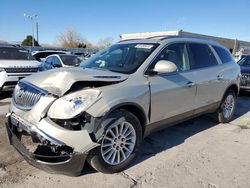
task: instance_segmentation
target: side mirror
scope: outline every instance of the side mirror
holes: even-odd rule
[[[156,63],[154,68],[153,71],[157,73],[170,73],[177,72],[178,68],[177,67],[173,62],[165,60],[161,60]]]

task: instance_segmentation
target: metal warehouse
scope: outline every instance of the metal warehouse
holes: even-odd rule
[[[170,31],[154,32],[136,33],[128,34],[124,34],[120,35],[120,40],[137,39],[153,37],[162,36],[190,36],[201,37],[217,41],[218,42],[223,45],[229,49],[231,53],[236,54],[241,48],[250,47],[250,42],[246,41],[239,40],[235,39],[226,38],[222,37],[205,35],[201,34],[188,32],[182,30],[178,30],[176,31]]]

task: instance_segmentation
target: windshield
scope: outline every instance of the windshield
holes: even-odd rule
[[[239,60],[238,64],[241,66],[250,66],[250,56],[247,56],[245,57],[240,60]]]
[[[59,55],[64,65],[73,66],[79,66],[82,60],[77,56],[71,55]]]
[[[34,60],[34,58],[32,56],[27,50],[23,49],[8,47],[0,47],[0,59],[11,60]]]
[[[81,65],[81,67],[85,68],[89,68],[105,70],[109,70],[114,72],[118,72],[128,74],[130,74],[136,71],[140,66],[155,49],[158,45],[159,44],[146,44],[136,43],[133,43],[129,44],[116,44],[94,55],[90,58],[84,61]]]

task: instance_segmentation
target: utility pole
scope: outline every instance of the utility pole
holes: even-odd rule
[[[36,28],[37,34],[36,32],[37,36],[37,41],[39,45],[39,35],[38,37],[39,29],[38,22],[36,22]]]
[[[29,14],[24,13],[24,17],[26,17],[31,20],[32,32],[32,47],[34,47],[34,18],[38,17],[37,14],[31,15],[27,15]]]

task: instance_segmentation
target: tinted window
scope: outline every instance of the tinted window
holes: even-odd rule
[[[159,44],[145,44],[139,43],[121,44],[117,44],[113,45],[94,55],[90,58],[84,61],[81,65],[81,67],[86,68],[99,69],[104,70],[108,70],[116,72],[122,72],[120,73],[130,74],[136,71],[141,65],[155,49],[158,45]]]
[[[52,64],[54,67],[56,65],[61,66],[61,62],[60,61],[57,57],[53,57]]]
[[[220,58],[222,62],[223,63],[227,63],[233,60],[233,59],[229,51],[223,48],[215,46],[213,46],[213,47]]]
[[[53,57],[48,57],[45,62],[49,64],[52,64]]]
[[[191,61],[190,63],[191,69],[195,69],[207,67],[213,66],[218,64],[214,55],[208,46],[209,45],[194,43],[190,44],[189,43],[190,55]]]
[[[238,63],[240,66],[250,66],[250,56],[245,56],[245,57],[241,59]]]
[[[177,44],[173,44],[166,47],[159,55],[156,59],[154,64],[153,66],[160,60],[167,60],[173,62],[177,67],[179,72],[180,71],[185,71],[190,69],[188,57],[186,45],[178,43]],[[151,66],[150,68],[152,69],[153,67]]]
[[[70,66],[79,66],[79,64],[80,64],[82,60],[77,56],[69,55],[60,55],[61,61],[62,59],[63,64]]]
[[[7,47],[0,47],[0,59],[15,60],[33,60],[33,58],[29,52],[27,50],[19,48]]]

